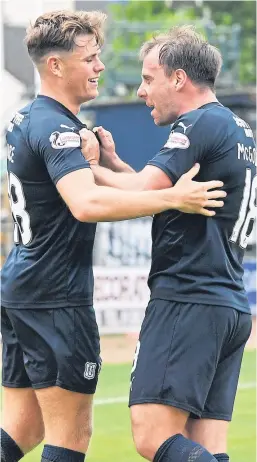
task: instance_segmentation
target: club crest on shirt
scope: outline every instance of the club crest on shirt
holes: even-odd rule
[[[55,131],[50,135],[49,140],[53,149],[58,149],[71,148],[80,147],[80,136],[77,134],[73,132],[65,132],[61,133],[57,131]]]
[[[172,149],[175,148],[182,149],[186,149],[190,146],[190,142],[188,137],[184,134],[177,132],[171,132],[171,133],[165,145],[163,146],[166,148]]]

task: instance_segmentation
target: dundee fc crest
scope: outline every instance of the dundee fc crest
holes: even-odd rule
[[[84,378],[89,380],[94,379],[96,371],[97,364],[95,363],[90,362],[86,362],[85,365]]]

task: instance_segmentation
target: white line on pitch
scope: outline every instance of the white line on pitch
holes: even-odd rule
[[[124,396],[122,397],[113,398],[99,399],[95,399],[94,401],[94,405],[103,405],[108,404],[123,403],[128,402],[128,396]]]
[[[248,382],[250,383],[245,383],[239,384],[238,389],[238,390],[251,389],[256,388],[256,382]]]
[[[94,404],[95,406],[100,405],[113,404],[120,403],[124,403],[128,402],[128,397],[126,396],[119,396],[121,397],[117,397],[102,399],[96,399],[94,400]],[[251,382],[247,383],[243,383],[238,386],[238,390],[251,389],[256,388],[256,383],[254,382]]]

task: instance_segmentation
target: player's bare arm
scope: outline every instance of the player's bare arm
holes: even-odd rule
[[[82,151],[87,160],[90,162],[96,183],[110,187],[124,190],[137,191],[141,191],[162,190],[173,186],[169,177],[160,168],[150,165],[146,166],[142,171],[131,173],[118,173],[98,165],[97,162],[99,158],[99,148],[98,143],[94,135],[89,131],[84,129],[80,132],[83,142],[82,147]],[[187,173],[180,178],[175,187],[179,194],[183,195],[183,201],[181,195],[179,210],[188,213],[200,213],[207,216],[212,216],[204,207],[221,207],[224,205],[223,201],[217,200],[226,197],[226,192],[219,190],[208,191],[211,189],[219,187],[224,184],[217,181],[204,182],[200,183],[191,180],[199,171],[200,165],[194,167]],[[89,160],[93,158],[93,163]]]
[[[208,216],[213,216],[216,212],[205,209],[205,207],[219,207],[223,206],[223,201],[214,200],[218,197],[225,197],[226,193],[222,191],[208,191],[211,189],[223,186],[223,183],[219,181],[213,181],[199,184],[191,180],[199,172],[199,166],[194,166],[190,171],[183,175],[174,187],[156,191],[124,191],[113,188],[102,186],[97,186],[94,181],[94,177],[92,171],[88,169],[83,169],[72,172],[61,178],[57,183],[57,189],[76,219],[87,222],[108,221],[115,221],[128,219],[156,214],[169,209],[176,209],[188,213],[199,213]]]

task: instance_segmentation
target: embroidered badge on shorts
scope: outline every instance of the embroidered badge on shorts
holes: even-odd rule
[[[97,365],[96,363],[88,362],[85,363],[84,378],[90,380],[91,380],[95,378],[96,369]]]

